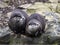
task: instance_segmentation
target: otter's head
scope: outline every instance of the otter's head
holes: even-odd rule
[[[23,12],[16,10],[17,11],[13,11],[10,18],[8,22],[9,28],[14,32],[21,32],[22,30],[23,28],[24,30],[24,26],[26,22],[26,18],[23,13]]]
[[[38,32],[39,34],[42,29],[42,25],[38,20],[34,19],[33,19],[31,20],[27,23],[26,30],[26,31],[28,34],[37,36],[38,34]]]

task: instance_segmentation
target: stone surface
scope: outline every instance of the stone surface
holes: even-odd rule
[[[1,0],[0,3],[0,8],[8,7],[8,5],[7,4],[2,2]]]
[[[10,41],[10,30],[9,32],[8,27],[1,29],[0,27],[0,44],[8,44]]]

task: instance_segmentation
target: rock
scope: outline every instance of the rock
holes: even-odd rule
[[[2,2],[1,0],[0,2],[0,8],[4,8],[9,6],[7,4]]]
[[[46,11],[48,11],[46,12],[51,11],[48,7],[47,5],[46,7],[46,5],[42,3],[37,2],[33,5],[32,5],[29,7],[27,9],[28,14],[37,13],[44,15],[44,11],[45,13]]]
[[[1,29],[3,28],[0,28],[0,44],[8,44],[10,40],[10,33],[12,32],[10,32],[8,27],[4,27],[6,28]]]
[[[21,35],[21,40],[23,43],[24,44],[39,44],[39,42],[40,38],[34,38],[28,37],[23,35],[22,37]]]
[[[57,5],[56,10],[57,13],[60,13],[60,5]]]
[[[58,3],[60,3],[60,0],[58,0]]]
[[[10,40],[10,34],[7,34],[2,37],[0,37],[0,44],[9,44]]]
[[[52,44],[56,42],[57,40],[57,43],[59,39],[60,41],[60,30],[59,26],[60,28],[60,23],[59,22],[60,16],[55,13],[51,12],[47,13],[49,14],[46,14],[48,18],[45,19],[48,19],[47,23],[47,27],[45,31],[47,31],[45,33],[47,37],[47,43],[51,43],[49,44],[53,43]],[[53,18],[51,18],[52,15]],[[50,14],[50,19],[49,17]]]
[[[58,3],[58,0],[48,0],[53,3]]]
[[[31,6],[33,4],[26,4],[19,6],[20,7],[27,8]]]

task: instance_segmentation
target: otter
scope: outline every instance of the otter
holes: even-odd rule
[[[16,9],[12,11],[11,16],[8,22],[8,25],[11,30],[16,34],[20,34],[18,33],[23,34],[25,31],[26,24],[28,17],[29,16],[25,13],[27,12],[25,12],[20,9]]]
[[[35,13],[31,15],[28,20],[26,26],[26,35],[30,37],[37,37],[41,36],[42,33],[44,33],[45,25],[46,22],[43,16],[39,14]]]

